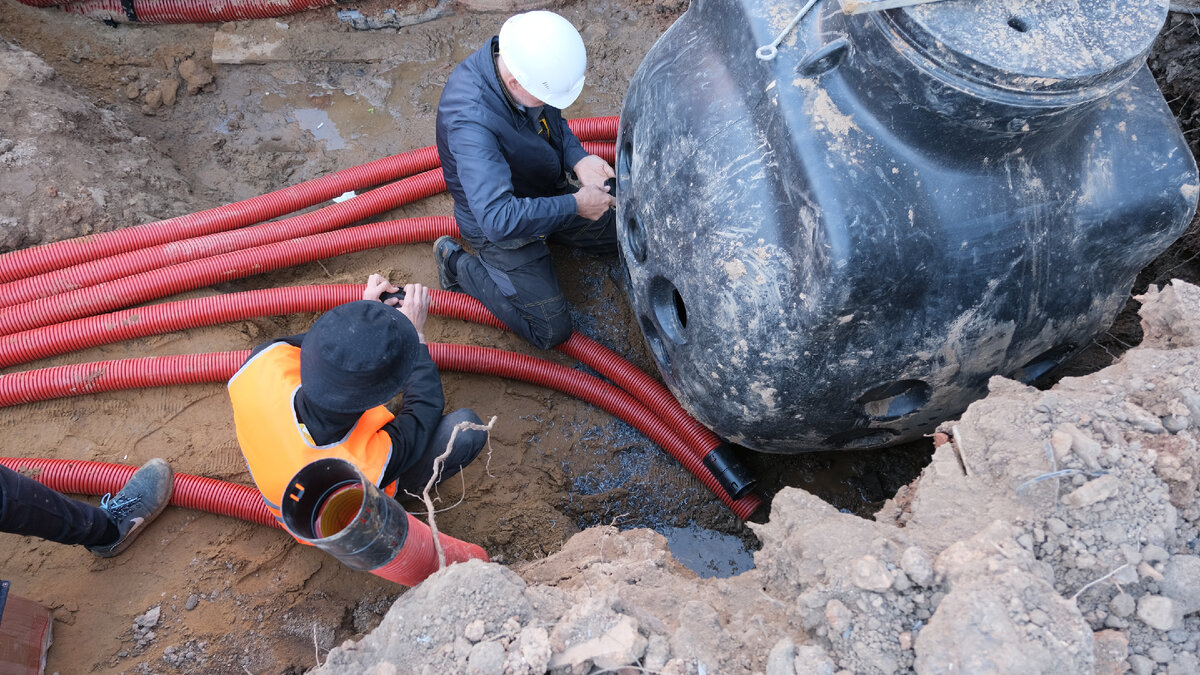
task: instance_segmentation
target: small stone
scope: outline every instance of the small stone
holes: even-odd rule
[[[1162,596],[1146,595],[1140,598],[1137,604],[1137,615],[1146,625],[1157,630],[1166,631],[1174,629],[1178,624],[1182,617],[1178,607],[1171,599]]]
[[[901,557],[901,568],[911,581],[919,586],[929,586],[932,581],[934,573],[932,562],[924,550],[915,546],[911,546],[904,551]]]
[[[1196,675],[1200,670],[1200,666],[1195,655],[1190,653],[1178,653],[1172,662],[1168,665],[1167,675]]]
[[[843,603],[836,599],[832,599],[826,604],[825,611],[825,616],[833,633],[840,635],[851,626],[853,618],[853,614]]]
[[[766,666],[766,675],[795,675],[795,662],[797,650],[796,646],[791,638],[785,637],[778,641],[768,654]]]
[[[129,83],[125,88],[125,95],[127,99],[132,100],[137,98],[140,94],[140,88],[137,83]]]
[[[161,607],[156,605],[134,619],[134,628],[148,629],[158,624],[161,612]]]
[[[1138,654],[1134,654],[1129,657],[1128,662],[1135,675],[1151,675],[1155,667],[1154,661],[1145,656]]]
[[[169,107],[174,105],[177,99],[178,91],[180,84],[179,80],[173,77],[168,77],[161,82],[158,89],[160,93],[162,105]]]
[[[1200,610],[1200,557],[1188,555],[1176,555],[1170,557],[1164,569],[1163,578],[1160,584],[1160,592],[1178,603],[1184,616]]]
[[[1170,662],[1174,653],[1169,646],[1161,643],[1157,643],[1147,650],[1147,655],[1156,662],[1164,664]]]
[[[1094,632],[1095,675],[1123,675],[1128,654],[1128,638],[1124,633],[1112,630]]]
[[[833,675],[836,671],[836,666],[830,657],[822,647],[811,645],[798,646],[794,666],[797,675]]]
[[[1164,578],[1162,574],[1147,562],[1142,562],[1137,567],[1137,573],[1140,577],[1150,579],[1156,581],[1160,581]]]
[[[663,670],[670,656],[669,640],[663,635],[655,634],[649,638],[645,654],[643,658],[643,665],[648,671],[655,672]]]
[[[467,624],[464,630],[464,637],[473,643],[479,642],[484,637],[486,630],[485,621],[476,619]]]
[[[855,561],[851,566],[851,580],[858,587],[864,590],[879,592],[889,589],[894,579],[892,574],[881,561],[870,554]]]
[[[1167,560],[1170,554],[1162,547],[1154,544],[1150,544],[1143,548],[1142,553],[1143,560],[1151,563],[1163,561]]]
[[[1072,443],[1072,436],[1064,430],[1057,429],[1052,432],[1050,442],[1057,463],[1061,465],[1069,455]]]
[[[1101,468],[1098,459],[1102,449],[1098,442],[1071,424],[1064,424],[1059,428],[1071,436],[1071,449],[1083,462],[1089,470],[1095,471]]]
[[[1172,434],[1176,434],[1187,429],[1190,424],[1189,416],[1172,414],[1161,418],[1162,423],[1164,428]]]
[[[468,660],[467,671],[468,675],[503,675],[505,663],[505,648],[496,642],[480,642],[472,647]]]
[[[200,600],[199,596],[195,594],[191,594],[188,598],[185,604],[185,610],[191,611],[195,609],[198,605]]]
[[[1135,599],[1129,594],[1122,592],[1115,596],[1109,603],[1109,610],[1115,615],[1122,618],[1130,616],[1135,610]]]
[[[1120,488],[1120,481],[1110,473],[1087,482],[1072,492],[1062,497],[1062,503],[1076,508],[1089,506],[1106,500],[1116,495]]]
[[[1068,530],[1068,526],[1065,522],[1058,518],[1053,517],[1047,519],[1045,523],[1046,529],[1054,535],[1062,535]]]
[[[189,59],[179,64],[179,73],[181,77],[187,85],[187,91],[189,95],[194,95],[199,92],[202,88],[213,81],[213,77],[208,71],[191,59]]]

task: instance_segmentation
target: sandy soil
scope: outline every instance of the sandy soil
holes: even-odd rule
[[[26,245],[175,215],[234,201],[433,142],[433,110],[446,76],[457,62],[496,31],[504,14],[460,14],[400,31],[353,32],[328,11],[226,26],[107,26],[54,11],[28,8],[10,1],[0,4],[0,38],[45,60],[37,109],[61,122],[38,127],[38,116],[0,122],[0,138],[42,138],[44,160],[20,190],[0,185],[0,203],[13,222],[44,224],[36,228],[5,228],[4,247]],[[50,653],[50,672],[300,672],[346,638],[372,629],[402,590],[366,574],[351,572],[318,551],[295,545],[279,531],[171,508],[137,546],[121,558],[103,562],[80,550],[5,535],[0,550],[0,575],[14,582],[13,591],[54,608],[56,644]],[[756,546],[757,539],[672,460],[627,426],[583,404],[532,385],[445,373],[448,404],[499,417],[490,455],[442,491],[441,529],[487,548],[498,562],[517,564],[543,559],[583,527],[614,523],[623,528],[697,525],[740,537]],[[249,483],[231,428],[228,400],[218,384],[75,398],[7,409],[0,415],[8,455],[140,463],[153,456],[165,456],[178,471]],[[790,458],[747,456],[771,497],[783,486],[803,486],[839,508],[867,515],[918,474],[933,450],[927,444],[897,451]],[[588,86],[571,116],[617,115],[625,86],[643,54],[684,7],[679,3],[599,2],[560,9],[583,29],[593,63]],[[580,330],[653,371],[607,263],[560,255],[558,261]],[[370,272],[436,283],[429,247],[413,245],[352,254],[194,292],[190,296],[287,285],[362,282]],[[272,337],[305,330],[315,317],[289,315],[115,344],[10,369],[139,356],[245,349]],[[212,44],[218,33],[280,37],[288,46],[288,58],[266,64],[212,64]],[[534,352],[508,334],[455,321],[432,319],[429,339]],[[1178,91],[1166,91],[1186,128],[1196,131],[1195,80],[1177,73]],[[1192,249],[1181,249],[1142,282],[1197,275]],[[1078,367],[1088,373],[1141,337],[1117,333],[1113,343],[1097,343],[1097,357]],[[444,194],[386,215],[391,218],[450,213]],[[1179,21],[1165,31],[1181,54],[1195,25]],[[363,15],[377,16],[387,4],[360,4]],[[111,149],[94,157],[95,139],[110,139]],[[214,76],[206,84],[192,66]],[[31,74],[43,71],[19,56]],[[85,187],[104,186],[102,199]]]

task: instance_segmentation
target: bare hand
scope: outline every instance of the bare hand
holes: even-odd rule
[[[395,293],[400,289],[394,286],[384,277],[378,274],[371,274],[368,280],[363,295],[363,300],[373,300],[380,301],[380,297],[383,292]],[[382,301],[390,306],[394,306],[399,303],[399,299],[395,297]]]
[[[611,208],[615,207],[615,199],[608,191],[608,186],[584,186],[574,194],[577,204],[577,214],[587,219],[594,221],[599,219]]]
[[[576,175],[583,186],[602,187],[607,179],[615,177],[614,169],[602,158],[596,155],[588,155],[583,158],[573,167]]]
[[[423,328],[427,318],[430,302],[429,289],[421,284],[407,284],[404,288],[404,299],[401,303],[399,309],[412,323],[416,330],[421,343],[425,343]]]

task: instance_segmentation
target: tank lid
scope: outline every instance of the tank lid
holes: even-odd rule
[[[1073,95],[1092,99],[1125,82],[1141,65],[1166,17],[1169,0],[945,0],[876,13],[875,18],[910,47],[909,57],[923,57],[927,64],[988,88],[996,88],[1022,94]]]

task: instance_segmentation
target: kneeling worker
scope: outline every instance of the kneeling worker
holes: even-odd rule
[[[445,452],[455,425],[464,421],[479,424],[478,415],[466,408],[443,416],[444,396],[439,374],[426,346],[423,330],[429,307],[429,290],[418,284],[406,285],[403,300],[379,301],[383,291],[399,291],[380,275],[371,275],[362,300],[339,305],[320,317],[308,333],[282,338],[258,347],[228,383],[238,440],[253,479],[270,511],[279,519],[284,489],[297,472],[315,460],[333,457],[347,460],[390,496],[422,493],[432,474],[434,460]],[[439,478],[444,481],[475,459],[486,441],[486,431],[460,430]],[[403,391],[400,408],[395,414],[384,405]]]
[[[445,290],[461,290],[476,298],[515,333],[543,350],[555,346],[571,336],[572,321],[550,257],[547,241],[602,255],[618,252],[613,209],[615,202],[605,182],[616,174],[603,158],[587,153],[560,113],[581,94],[586,66],[586,53],[581,36],[566,19],[549,11],[534,11],[510,17],[494,37],[452,71],[440,98],[436,121],[437,150],[461,235],[476,252],[471,256],[449,236],[435,241],[434,253],[441,283]],[[568,172],[573,172],[579,187],[568,182]]]

